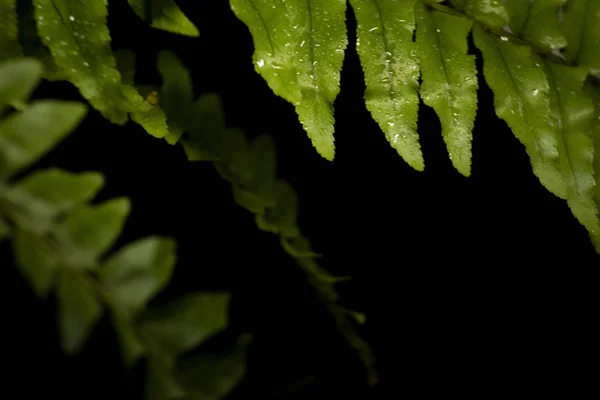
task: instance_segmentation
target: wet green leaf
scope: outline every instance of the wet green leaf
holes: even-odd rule
[[[154,236],[139,240],[128,245],[108,258],[98,272],[98,278],[118,307],[132,316],[146,306],[147,302],[165,286],[171,278],[176,259],[175,251],[176,245],[172,239]]]
[[[531,160],[533,171],[547,189],[561,198],[566,198],[566,188],[559,169],[557,143],[554,128],[551,124],[550,112],[549,84],[543,69],[533,58],[529,47],[502,40],[479,26],[474,26],[474,43],[483,53],[485,78],[494,93],[494,102],[497,115],[506,121],[515,135],[524,145]]]
[[[465,12],[476,20],[481,22],[492,29],[499,29],[508,24],[509,18],[508,14],[503,4],[503,0],[451,0],[451,2],[457,9]]]
[[[441,121],[443,137],[453,164],[462,175],[469,176],[471,168],[471,151],[472,131],[477,108],[477,94],[478,84],[474,56],[468,54],[467,37],[473,24],[468,19],[446,14],[426,8],[423,4],[419,4],[416,9],[417,13],[417,32],[416,39],[421,68],[422,82],[420,93],[424,103],[435,110]]]
[[[597,216],[598,212],[594,200],[595,185],[593,161],[594,155],[594,146],[592,136],[594,109],[591,99],[585,95],[582,88],[587,75],[587,69],[582,67],[570,67],[544,61],[545,68],[550,84],[550,93],[551,117],[556,128],[561,171],[567,187],[567,201],[573,213],[581,223],[592,233],[600,233],[600,223]]]
[[[295,0],[283,2],[276,0],[230,0],[231,8],[239,19],[247,25],[253,37],[255,48],[253,58],[256,70],[266,81],[275,94],[293,104],[303,126],[316,149],[324,158],[331,160],[335,157],[333,103],[340,90],[340,72],[347,43],[345,22],[346,0],[319,1],[315,0]]]
[[[43,42],[50,50],[56,64],[65,74],[67,79],[79,89],[84,98],[107,119],[116,124],[124,124],[128,119],[128,112],[148,112],[153,108],[137,92],[134,87],[122,84],[121,76],[116,67],[116,61],[110,45],[110,35],[106,24],[107,12],[107,2],[103,0],[70,1],[64,0],[34,0],[36,17],[38,30]],[[151,134],[157,134],[154,130],[145,126]],[[153,121],[143,121],[152,127]]]
[[[600,177],[600,85],[589,80],[588,80],[584,86],[584,90],[588,97],[592,100],[592,104],[594,108],[594,116],[592,120],[592,137],[594,144],[594,171],[596,179],[596,184],[594,194],[595,205],[600,206],[600,184],[598,184],[598,177]],[[590,233],[590,237],[594,245],[597,252],[600,253],[600,232],[596,233]]]
[[[589,67],[592,73],[600,78],[600,53],[598,50],[600,47],[600,2],[593,0],[569,0],[562,13],[559,26],[568,41],[568,45],[563,54],[569,62],[574,62],[578,65]]]
[[[5,179],[28,167],[49,151],[63,139],[73,131],[86,114],[86,107],[82,104],[74,102],[41,100],[32,104],[24,111],[13,114],[0,122],[0,179]]]
[[[59,314],[59,326],[61,334],[61,345],[64,351],[69,354],[75,354],[79,352],[102,315],[103,310],[100,302],[96,298],[91,288],[87,282],[80,277],[66,269],[63,269],[60,274],[58,292]]]
[[[521,0],[505,0],[504,5],[510,18],[510,26],[513,32],[534,45],[539,49],[543,51],[550,52],[564,47],[568,44],[566,39],[558,28],[559,18],[559,11],[568,0],[536,0],[524,2]]]
[[[230,293],[204,293],[194,293],[181,298],[172,304],[150,311],[141,318],[140,328],[144,334],[158,343],[163,350],[173,355],[178,355],[195,347],[214,335],[225,329],[228,323],[228,311],[230,299]]]
[[[366,86],[365,99],[367,108],[385,134],[388,141],[410,166],[421,172],[424,168],[424,161],[417,135],[417,118],[419,100],[418,93],[418,86],[419,69],[416,46],[412,39],[415,26],[414,12],[415,0],[350,0],[358,22],[357,37],[357,49],[365,76]]]
[[[150,22],[152,27],[178,34],[195,37],[199,36],[199,32],[195,25],[188,19],[173,0],[128,0],[130,5],[136,14],[145,21]]]
[[[98,205],[82,207],[66,217],[54,230],[54,234],[58,242],[65,248],[65,252],[69,257],[69,264],[75,268],[87,268],[93,266],[99,257],[103,255],[113,244],[121,232],[126,218],[130,211],[130,201],[126,198],[119,198],[110,200]]]
[[[23,54],[21,46],[19,42],[18,15],[17,14],[17,0],[0,0],[0,60],[4,60],[22,56]]]
[[[38,235],[23,229],[17,228],[14,233],[13,248],[16,264],[20,271],[30,284],[38,297],[46,297],[50,291],[59,265],[59,261],[53,248]]]
[[[23,103],[28,99],[42,77],[42,66],[40,62],[31,58],[22,58],[14,60],[6,61],[0,60],[0,115],[6,106],[15,104]]]
[[[23,48],[23,53],[25,56],[35,58],[43,64],[44,68],[43,74],[45,79],[53,81],[64,80],[66,77],[56,65],[48,48],[42,43],[37,27],[34,10],[33,0],[19,0],[17,12],[19,16],[19,32],[20,42]]]

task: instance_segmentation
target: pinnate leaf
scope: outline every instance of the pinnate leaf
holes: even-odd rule
[[[547,189],[561,198],[566,198],[566,188],[559,169],[557,143],[554,128],[551,124],[550,113],[549,84],[541,65],[532,58],[531,48],[502,40],[479,26],[475,26],[473,31],[475,44],[483,53],[484,63],[484,75],[494,94],[494,103],[497,115],[507,122],[515,135],[525,147],[531,159],[533,171]]]
[[[19,43],[19,34],[17,8],[17,0],[2,0],[0,3],[0,60],[4,60],[21,56],[23,55],[22,49]]]
[[[59,313],[59,326],[61,334],[61,345],[64,351],[69,354],[74,354],[80,351],[92,330],[102,315],[103,310],[101,304],[94,294],[91,286],[82,278],[67,269],[63,269],[60,273],[60,277],[58,291]]]
[[[31,93],[42,77],[42,64],[37,60],[30,58],[21,58],[16,60],[6,61],[0,61],[0,112],[1,114],[5,106],[23,103],[28,99]],[[1,56],[0,60],[4,60]]]
[[[508,14],[503,5],[503,0],[451,0],[451,3],[458,9],[465,12],[474,19],[479,21],[491,28],[495,29],[499,29],[508,24],[509,18]]]
[[[14,233],[13,243],[13,251],[17,267],[32,287],[36,295],[40,297],[44,297],[48,295],[59,267],[59,260],[53,248],[38,235],[25,229],[17,228]]]
[[[195,37],[199,36],[199,32],[195,25],[189,20],[177,5],[174,0],[128,0],[130,5],[135,13],[144,20],[150,23],[152,27],[177,34]]]
[[[334,130],[333,103],[340,90],[340,72],[347,43],[345,20],[346,0],[319,1],[315,0],[294,0],[283,2],[275,0],[230,0],[231,8],[239,19],[247,25],[254,40],[255,50],[253,57],[256,70],[266,81],[275,94],[293,104],[303,126],[316,149],[325,158],[331,161],[334,157]]]
[[[178,355],[198,345],[225,328],[228,323],[228,310],[230,299],[230,295],[226,293],[196,293],[185,296],[173,303],[158,309],[150,311],[141,318],[141,329],[144,334],[156,341],[164,350],[173,355]]]
[[[126,198],[117,198],[97,205],[82,207],[70,214],[56,227],[54,234],[57,240],[64,248],[69,257],[70,265],[75,268],[87,268],[93,266],[99,257],[103,255],[113,244],[121,232],[126,218],[130,211],[130,201]]]
[[[429,9],[419,2],[416,9],[417,15],[417,32],[416,39],[421,69],[422,79],[420,94],[425,104],[433,108],[439,116],[442,127],[442,132],[452,163],[461,174],[469,177],[471,168],[471,151],[472,131],[477,108],[477,90],[478,86],[474,56],[468,54],[467,37],[473,24],[467,19]]]
[[[65,137],[72,132],[85,115],[87,111],[85,106],[79,103],[73,102],[46,100],[40,100],[30,105],[25,111],[12,114],[0,122],[0,179],[5,179],[28,167],[49,151]]]
[[[417,128],[418,106],[418,85],[419,69],[416,46],[412,39],[415,24],[414,9],[416,0],[350,0],[358,22],[357,37],[357,49],[365,76],[366,86],[365,98],[366,106],[385,134],[387,139],[409,165],[420,171],[424,169],[424,161],[418,139]]]
[[[575,217],[592,233],[600,233],[600,224],[598,220],[598,213],[594,199],[595,184],[593,163],[594,153],[594,145],[592,135],[594,112],[592,101],[583,91],[583,84],[587,76],[587,69],[583,67],[572,67],[559,65],[551,62],[544,61],[545,68],[550,84],[550,93],[551,117],[556,128],[561,172],[567,188],[567,201]]]
[[[150,237],[131,243],[108,258],[98,272],[98,278],[111,297],[119,308],[126,311],[129,315],[133,315],[141,310],[153,296],[159,292],[170,280],[176,260],[175,252],[176,244],[172,239],[161,237]]]

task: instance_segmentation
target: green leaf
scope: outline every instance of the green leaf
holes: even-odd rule
[[[169,354],[178,355],[200,344],[226,327],[228,323],[228,310],[230,299],[230,295],[226,293],[195,293],[186,296],[173,303],[158,309],[150,311],[141,318],[140,328],[145,335],[154,340]]]
[[[158,293],[170,280],[176,260],[175,250],[177,246],[172,239],[154,236],[139,240],[128,245],[108,258],[98,272],[98,278],[117,306],[131,316],[140,311],[154,295]]]
[[[20,271],[30,284],[38,297],[46,297],[50,292],[58,267],[59,261],[53,248],[38,235],[18,227],[14,232],[13,248],[16,264]]]
[[[10,58],[19,57],[23,55],[21,46],[19,42],[18,16],[17,13],[17,0],[2,0],[0,3],[0,60],[5,60]]]
[[[54,230],[54,234],[58,242],[64,247],[69,259],[69,264],[74,268],[88,268],[93,266],[99,257],[103,255],[113,244],[118,237],[123,227],[126,218],[130,211],[130,201],[126,198],[117,198],[103,203],[99,205],[82,207],[66,217]]]
[[[24,103],[30,96],[32,92],[39,82],[42,77],[42,64],[37,60],[30,58],[19,58],[19,59],[0,62],[0,115],[5,106],[15,104]]]
[[[224,150],[222,157],[217,169],[223,178],[233,183],[245,186],[251,186],[255,175],[256,167],[255,160],[252,156],[250,145],[243,131],[233,128],[228,128],[223,132]]]
[[[150,22],[153,28],[159,29],[178,34],[195,37],[199,36],[199,32],[195,25],[188,19],[173,0],[128,0],[130,5],[136,14],[145,21]]]
[[[0,179],[5,179],[28,167],[48,152],[63,139],[72,132],[88,111],[83,104],[72,102],[47,100],[49,101],[36,101],[23,112],[13,114],[0,122]]]
[[[531,48],[502,40],[476,24],[473,31],[475,44],[483,53],[485,78],[494,93],[494,102],[497,115],[506,121],[515,135],[525,147],[531,159],[533,171],[547,189],[561,198],[566,198],[566,188],[558,164],[557,142],[550,116],[549,84],[543,69],[532,57]]]
[[[276,203],[275,192],[275,185],[277,172],[276,149],[272,137],[268,135],[261,135],[252,142],[250,151],[254,159],[254,171],[253,181],[251,187],[254,193],[258,195],[263,203],[268,207],[272,206]]]
[[[56,65],[48,48],[41,41],[36,22],[33,0],[18,1],[17,12],[19,16],[19,32],[20,42],[23,48],[23,53],[25,56],[35,58],[43,64],[44,68],[43,74],[45,79],[54,81],[67,79]]]
[[[499,29],[508,24],[509,18],[508,14],[503,5],[503,0],[451,0],[451,2],[457,9],[465,12],[476,20],[493,29]]]
[[[284,181],[278,180],[275,185],[275,191],[276,205],[268,209],[264,215],[257,215],[256,222],[260,229],[279,234],[284,237],[289,238],[293,238],[300,235],[297,225],[298,201],[297,196],[292,186],[288,183]]]
[[[176,366],[174,357],[153,357],[148,360],[146,382],[145,396],[146,400],[167,400],[183,398],[187,394],[185,390],[176,379]]]
[[[570,0],[565,7],[559,22],[560,29],[564,34],[569,44],[563,53],[568,62],[573,62],[577,65],[589,67],[591,72],[600,78],[600,53],[598,50],[600,47],[600,2],[593,0]]]
[[[0,193],[0,197],[11,205],[14,212],[10,215],[14,222],[21,227],[35,233],[40,234],[48,232],[55,223],[56,217],[75,206],[86,202],[93,198],[103,185],[104,181],[102,175],[92,172],[75,174],[60,169],[52,168],[52,169],[36,171],[24,178],[16,184]]]
[[[106,24],[107,12],[107,2],[103,0],[74,1],[60,0],[34,0],[38,30],[43,42],[50,50],[57,66],[64,72],[68,80],[79,89],[84,98],[107,119],[116,124],[124,124],[128,119],[128,112],[149,112],[153,107],[143,100],[134,88],[122,83],[121,76],[116,67],[116,61],[111,49],[109,31]],[[147,121],[151,127],[153,121]],[[151,129],[150,134],[157,134]]]
[[[551,117],[557,130],[558,144],[561,171],[567,186],[567,201],[573,213],[577,218],[592,234],[600,233],[600,223],[597,216],[598,212],[594,200],[594,193],[595,185],[593,159],[594,155],[594,145],[592,137],[594,110],[591,99],[585,95],[582,88],[587,75],[587,69],[582,67],[570,67],[544,61],[546,71],[550,85],[550,91]]]
[[[226,398],[241,381],[246,372],[246,361],[247,353],[245,344],[241,344],[236,347],[222,352],[209,353],[187,358],[182,362],[177,376],[189,394],[191,400],[218,400]]]
[[[441,121],[443,137],[453,164],[462,175],[469,176],[471,169],[471,153],[472,131],[477,108],[477,92],[478,86],[474,56],[468,54],[467,37],[473,24],[469,20],[429,9],[420,3],[417,8],[417,32],[416,39],[421,68],[422,82],[420,93],[424,103],[435,110]]]
[[[13,186],[17,190],[24,192],[31,196],[44,201],[52,207],[56,215],[71,209],[75,206],[88,202],[97,194],[104,184],[104,177],[100,173],[92,172],[74,173],[57,168],[50,168],[48,169],[35,171],[25,177]]]
[[[559,11],[568,0],[536,0],[525,2],[521,0],[504,0],[504,6],[508,13],[510,20],[510,26],[513,32],[534,45],[540,50],[550,52],[563,48],[567,45],[567,41],[561,32],[558,27],[559,19]]]
[[[59,326],[61,334],[61,345],[64,351],[69,354],[75,354],[79,352],[102,315],[103,310],[101,304],[96,298],[89,284],[85,279],[66,269],[63,269],[60,274],[60,278],[58,290],[59,316]]]
[[[415,23],[414,16],[415,0],[350,0],[358,22],[357,37],[357,49],[365,76],[366,86],[365,99],[367,108],[384,132],[388,141],[410,166],[421,172],[424,168],[424,161],[418,139],[417,128],[418,106],[418,86],[419,68],[415,43],[412,39]]]
[[[594,144],[594,170],[596,178],[600,177],[600,87],[598,84],[594,84],[590,79],[585,84],[584,89],[585,93],[592,99],[592,104],[594,108],[594,117],[592,120],[592,137]],[[594,245],[597,252],[600,253],[600,232],[596,233],[590,233],[590,237]],[[600,205],[600,185],[596,183],[594,194],[594,198],[596,206]]]
[[[339,92],[340,86],[340,72],[347,43],[345,23],[346,0],[317,1],[313,0],[295,0],[283,2],[275,0],[230,0],[231,8],[239,19],[247,25],[253,37],[255,48],[253,58],[256,70],[266,81],[275,94],[293,104],[303,126],[316,149],[324,158],[331,160],[335,157],[333,103]]]
[[[171,129],[171,133],[165,139],[171,144],[175,144],[179,139],[184,131],[189,130],[188,121],[187,121],[193,101],[193,87],[189,71],[185,68],[179,59],[174,53],[167,51],[160,51],[157,61],[157,68],[163,80],[159,95],[159,101],[167,116],[168,123]]]
[[[126,49],[122,49],[115,52],[116,67],[121,75],[122,80],[123,84],[133,86],[135,83],[135,78],[136,58],[135,53]]]
[[[124,317],[120,314],[112,313],[111,319],[118,336],[119,342],[125,365],[131,367],[144,355],[146,351],[143,345],[138,338],[129,318]]]
[[[1,217],[0,218],[0,242],[7,238],[11,236],[12,232],[11,228],[5,220]]]
[[[188,153],[188,157],[191,161],[206,160],[219,160],[228,149],[224,143],[228,134],[225,130],[225,118],[222,103],[220,97],[214,93],[210,93],[201,96],[193,103],[188,115],[187,120],[190,140],[186,143],[195,150],[193,153]]]

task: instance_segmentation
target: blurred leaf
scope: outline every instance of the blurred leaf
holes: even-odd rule
[[[184,387],[188,392],[191,400],[219,400],[227,397],[239,383],[243,377],[246,371],[246,345],[239,345],[239,346],[223,352],[215,353],[209,353],[187,358],[182,361],[179,370],[178,377]]]
[[[148,237],[129,244],[108,258],[98,272],[98,278],[115,302],[117,306],[132,316],[143,308],[149,300],[165,286],[171,278],[176,259],[175,252],[176,244],[172,239],[161,237]]]
[[[129,319],[119,314],[113,312],[111,318],[113,325],[118,336],[120,346],[124,362],[127,367],[131,367],[136,363],[138,359],[146,353],[143,345],[139,340]]]
[[[126,218],[130,211],[130,201],[126,198],[116,198],[95,206],[87,206],[79,209],[65,218],[56,228],[54,232],[56,239],[64,248],[69,257],[70,264],[75,268],[87,268],[93,266],[97,259],[111,247],[121,232]]]
[[[228,310],[230,298],[230,293],[195,293],[186,296],[167,306],[150,311],[141,318],[141,330],[146,335],[159,343],[161,348],[173,355],[178,355],[198,345],[225,328],[228,323]]]
[[[187,116],[192,106],[193,98],[193,87],[190,74],[175,54],[169,51],[164,50],[159,53],[157,61],[157,68],[162,78],[163,82],[158,95],[159,101],[166,114],[171,133],[165,139],[171,144],[177,143],[182,133],[187,130]]]
[[[6,61],[0,56],[0,87],[0,114],[6,105],[25,102],[30,96],[42,77],[42,64],[37,60],[30,58],[23,58]]]
[[[128,0],[130,5],[136,14],[145,21],[150,22],[152,27],[158,29],[182,35],[195,37],[199,36],[199,31],[191,21],[184,14],[173,0]]]
[[[5,239],[9,237],[11,234],[11,229],[10,227],[5,220],[1,217],[0,218],[0,242]]]
[[[146,400],[168,400],[181,398],[187,394],[185,390],[176,379],[175,374],[176,370],[175,365],[175,361],[174,357],[160,358],[153,357],[148,360],[147,367],[146,385],[145,396]]]
[[[60,274],[58,291],[59,313],[59,324],[61,335],[61,345],[64,351],[69,354],[75,354],[79,352],[102,315],[102,307],[86,281],[67,269],[63,269]]]
[[[24,112],[16,112],[0,122],[0,180],[5,179],[28,167],[48,152],[63,139],[73,131],[86,114],[86,107],[82,104],[74,102],[56,101],[38,101],[29,106]]]
[[[268,209],[265,215],[258,215],[256,220],[259,228],[271,232],[278,233],[284,237],[288,237],[292,238],[300,235],[297,225],[298,202],[296,193],[288,182],[277,180],[275,187],[276,205]]]
[[[49,293],[58,268],[59,261],[55,252],[40,236],[26,230],[17,228],[14,233],[13,243],[13,250],[16,264],[20,271],[30,284],[38,297],[46,297]]]
[[[102,175],[94,172],[78,173],[73,173],[55,168],[36,171],[28,175],[3,193],[2,197],[9,201],[20,211],[11,217],[21,227],[39,234],[47,232],[54,225],[56,217],[75,206],[85,203],[94,197],[104,184],[104,179]]]

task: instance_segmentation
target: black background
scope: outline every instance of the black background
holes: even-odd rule
[[[426,165],[424,173],[412,170],[389,145],[363,104],[364,81],[355,48],[355,23],[352,11],[348,10],[349,44],[342,72],[341,92],[335,104],[336,128],[336,160],[331,163],[319,157],[308,140],[291,105],[273,95],[250,61],[254,46],[248,30],[231,12],[227,1],[177,1],[201,30],[201,38],[187,38],[151,29],[121,1],[110,1],[110,24],[114,49],[130,48],[138,55],[138,83],[160,84],[154,60],[161,49],[172,49],[192,72],[196,95],[214,91],[222,96],[228,125],[242,128],[252,137],[268,132],[277,142],[280,176],[292,183],[300,198],[300,227],[323,257],[321,265],[336,275],[353,275],[353,281],[338,286],[343,306],[367,313],[368,321],[358,330],[373,347],[381,379],[379,386],[368,388],[364,369],[293,261],[280,249],[277,238],[256,228],[251,214],[233,204],[230,186],[217,175],[210,163],[188,163],[181,148],[153,138],[132,122],[122,127],[110,124],[92,110],[77,131],[38,165],[44,167],[53,165],[75,171],[98,170],[106,174],[107,184],[97,200],[121,196],[131,197],[133,210],[118,246],[149,234],[167,235],[178,239],[178,263],[172,283],[156,300],[161,303],[195,290],[232,290],[231,326],[224,341],[246,331],[253,334],[247,377],[230,397],[271,399],[356,396],[370,399],[404,395],[416,398],[450,395],[476,398],[498,394],[574,393],[592,380],[597,351],[598,258],[583,227],[572,216],[566,202],[547,192],[532,173],[526,151],[494,112],[492,92],[482,81],[479,93],[479,110],[474,131],[472,176],[466,179],[453,169],[441,137],[439,121],[432,110],[422,105],[419,116],[419,129]],[[66,398],[138,398],[142,397],[143,368],[125,373],[119,357],[117,341],[107,320],[103,320],[80,355],[67,358],[58,347],[54,300],[38,300],[11,262],[3,262],[4,357],[3,391],[25,398],[44,395]],[[43,83],[35,97],[81,99],[76,89],[67,83]],[[8,245],[2,245],[2,260],[11,260]],[[481,54],[473,50],[481,71]]]

